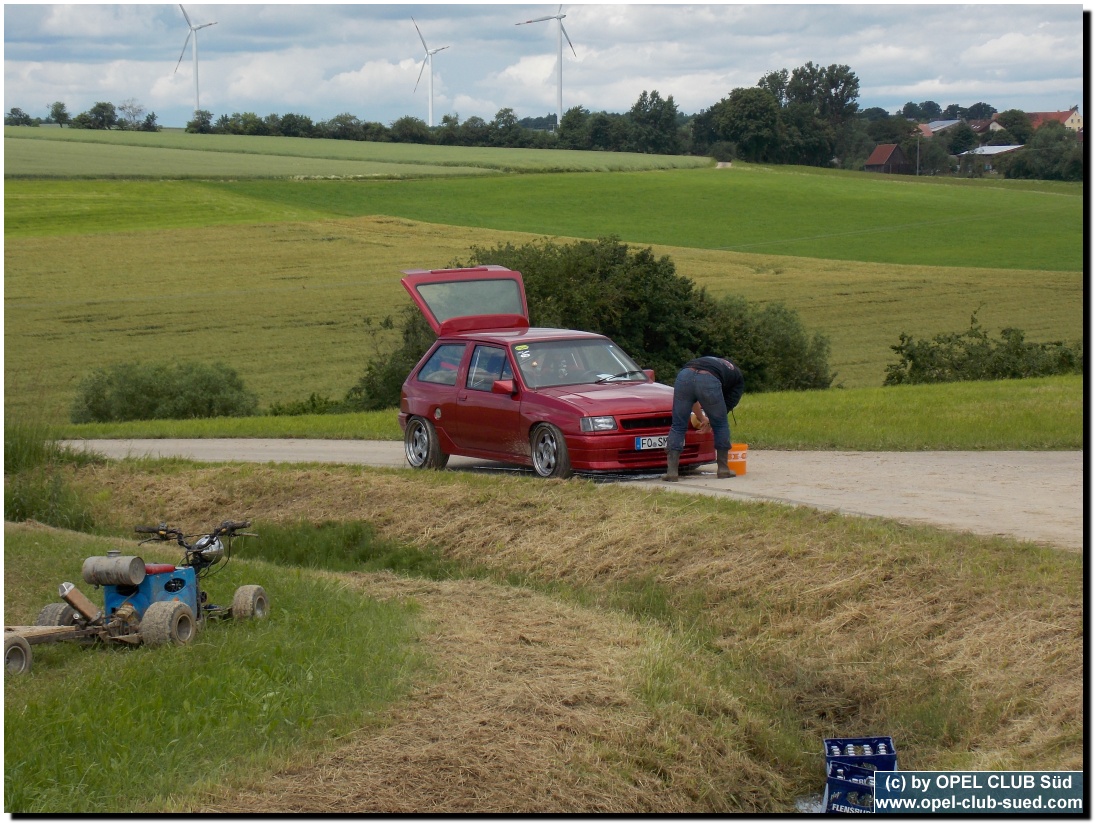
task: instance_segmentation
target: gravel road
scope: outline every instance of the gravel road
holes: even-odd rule
[[[663,484],[655,475],[614,477],[615,482],[644,486],[662,486],[684,491],[749,500],[772,501],[866,516],[881,516],[979,534],[1008,536],[1081,551],[1084,537],[1084,483],[1082,451],[1025,452],[844,452],[751,450],[748,455],[747,474],[734,479],[716,480],[713,466],[674,485]],[[202,461],[226,461],[359,464],[389,467],[406,466],[401,442],[292,439],[145,439],[72,441],[67,443],[114,458],[180,456]],[[453,456],[449,469],[489,472],[522,472],[511,466]]]

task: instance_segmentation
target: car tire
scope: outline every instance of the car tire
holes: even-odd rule
[[[445,467],[449,459],[449,455],[441,451],[435,426],[425,418],[414,416],[408,420],[404,436],[404,441],[406,460],[411,467],[417,469],[430,469],[439,470]]]
[[[145,612],[140,625],[142,640],[146,645],[155,646],[170,644],[179,645],[188,645],[197,634],[197,624],[191,609],[182,602],[153,602]]]
[[[570,478],[573,474],[570,463],[568,449],[562,432],[552,424],[539,424],[533,429],[530,440],[533,468],[537,475],[543,478]]]

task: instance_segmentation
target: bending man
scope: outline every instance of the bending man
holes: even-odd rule
[[[737,474],[730,470],[727,464],[731,441],[728,413],[736,407],[744,392],[744,378],[742,372],[728,358],[706,355],[689,361],[678,374],[674,386],[672,421],[667,444],[667,473],[662,479],[671,482],[678,481],[678,465],[693,407],[698,404],[708,420],[699,427],[701,431],[709,425],[714,435],[718,466],[717,478],[733,478]]]

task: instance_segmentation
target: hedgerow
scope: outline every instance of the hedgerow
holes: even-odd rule
[[[887,366],[884,385],[935,383],[962,381],[1026,378],[1083,373],[1083,343],[1079,341],[1069,344],[1059,341],[1044,343],[1026,342],[1024,331],[1013,327],[1003,328],[999,341],[992,341],[977,319],[977,311],[971,317],[969,329],[959,333],[943,333],[929,340],[913,338],[902,331],[898,344],[890,348],[901,357],[898,362]]]

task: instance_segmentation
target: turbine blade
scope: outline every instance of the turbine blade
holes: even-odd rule
[[[184,7],[180,3],[179,6],[185,19],[187,23],[188,27],[193,28],[191,21]]]
[[[423,60],[419,75],[414,88],[414,92],[412,94],[416,91],[419,84],[425,68],[427,61]]]
[[[214,22],[209,23],[198,26],[194,28],[194,32],[195,31],[217,24],[215,20]]]
[[[417,31],[423,46],[428,53],[429,48],[416,22],[412,16],[412,24],[413,22]]]
[[[563,34],[571,48],[576,58],[576,52],[572,43],[565,29],[562,24],[562,22],[560,19],[560,28]]]
[[[527,24],[532,23],[542,22],[550,20],[557,19],[556,16],[549,16],[545,17],[529,20],[514,25],[523,25]]]
[[[429,52],[431,55],[439,52],[448,48],[450,48],[450,46],[446,45],[447,46],[440,47]]]
[[[185,53],[186,48],[193,33],[193,30],[189,30],[180,54],[179,59],[175,68],[175,74],[177,71]]]

